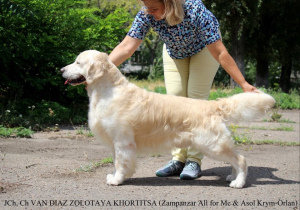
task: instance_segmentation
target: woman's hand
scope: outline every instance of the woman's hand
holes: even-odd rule
[[[245,80],[245,82],[241,84],[241,86],[244,92],[256,92],[257,90],[257,88],[251,85],[247,82]]]

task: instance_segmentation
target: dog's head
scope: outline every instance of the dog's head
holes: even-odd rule
[[[89,84],[93,83],[96,80],[102,76],[105,70],[109,69],[112,64],[108,59],[108,55],[95,50],[88,50],[79,54],[76,59],[75,62],[61,69],[62,75],[66,80],[65,84],[69,84],[74,86],[86,83]]]

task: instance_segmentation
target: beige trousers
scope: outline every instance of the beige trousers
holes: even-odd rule
[[[217,62],[206,48],[191,57],[183,59],[172,59],[168,54],[166,50],[166,46],[164,44],[163,51],[163,58],[164,74],[166,89],[168,94],[198,99],[208,99],[213,80],[217,71],[219,67],[219,63]],[[187,160],[194,161],[201,165],[201,160],[203,159],[203,155],[199,152],[190,147],[186,149],[177,148],[172,151],[173,160],[176,160],[185,163]]]

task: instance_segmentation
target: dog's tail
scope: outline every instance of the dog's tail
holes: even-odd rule
[[[269,110],[273,107],[275,103],[275,99],[271,96],[260,91],[254,92],[248,92],[242,93],[226,98],[219,99],[217,102],[218,103],[218,107],[216,111],[226,120],[231,122],[248,121],[264,116],[268,110]]]

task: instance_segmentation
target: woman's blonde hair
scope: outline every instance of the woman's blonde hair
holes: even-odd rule
[[[165,18],[168,25],[173,26],[178,24],[182,22],[184,18],[184,10],[183,6],[185,2],[185,0],[157,0],[165,5]],[[141,0],[142,2],[145,0]]]

